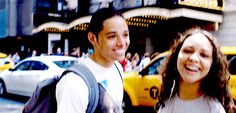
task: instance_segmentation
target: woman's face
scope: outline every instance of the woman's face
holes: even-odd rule
[[[210,70],[212,63],[212,59],[213,48],[211,44],[208,39],[204,35],[200,33],[196,33],[188,37],[183,44],[178,55],[177,64],[177,68],[183,81],[183,82],[190,83],[195,83],[199,82],[207,75]]]

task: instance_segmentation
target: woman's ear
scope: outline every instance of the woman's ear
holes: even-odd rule
[[[96,38],[95,34],[91,33],[93,32],[88,32],[88,38],[89,42],[93,45],[97,42],[97,38]]]

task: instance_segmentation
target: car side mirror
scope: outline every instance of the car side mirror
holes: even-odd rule
[[[11,68],[10,67],[9,71],[15,71],[15,69]]]
[[[145,76],[147,72],[144,70],[143,70],[139,72],[139,75],[144,76]]]
[[[3,64],[11,64],[9,63],[11,62],[7,61]]]

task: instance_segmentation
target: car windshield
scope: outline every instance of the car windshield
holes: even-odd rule
[[[227,55],[227,59],[229,64],[229,70],[230,74],[234,74],[235,76],[236,72],[236,56],[234,55]]]
[[[55,64],[61,68],[67,68],[73,65],[78,63],[78,61],[74,60],[64,60],[62,61],[54,61]]]
[[[151,63],[153,64],[148,65],[144,70],[143,69],[141,73],[144,75],[150,75],[159,74],[159,71],[161,67],[161,65],[163,62],[164,60],[165,62],[165,57],[161,57],[159,58],[155,61]]]

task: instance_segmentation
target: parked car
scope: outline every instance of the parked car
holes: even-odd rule
[[[5,95],[3,94],[9,93],[21,95],[26,96],[31,96],[36,87],[38,83],[48,78],[56,76],[60,76],[65,69],[70,66],[74,64],[79,63],[78,62],[77,58],[65,56],[38,56],[34,57],[30,57],[23,60],[14,66],[12,69],[6,70],[0,73],[0,95]]]
[[[7,54],[3,53],[0,52],[0,72],[4,70],[6,70],[12,68],[14,65],[13,61],[11,59]]]
[[[150,63],[139,72],[135,71],[136,72],[126,72],[124,78],[124,98],[123,105],[124,109],[128,109],[132,107],[142,106],[147,107],[154,107],[157,101],[157,99],[161,85],[161,76],[158,71],[160,67],[160,64],[166,60],[164,60],[168,53],[169,52],[165,52],[158,55],[153,59],[152,59]],[[233,98],[236,102],[236,46],[234,47],[222,47],[221,50],[226,56],[229,63],[229,69],[231,76],[229,83],[230,85]]]

